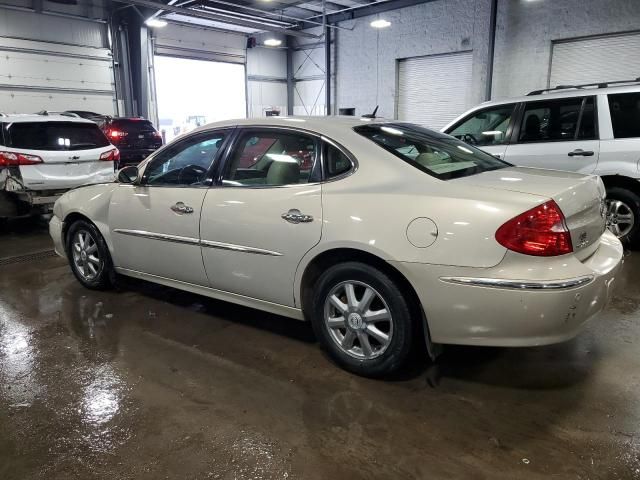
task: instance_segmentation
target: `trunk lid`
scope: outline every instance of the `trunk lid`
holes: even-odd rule
[[[588,257],[597,249],[598,241],[606,227],[604,204],[605,190],[599,177],[560,171],[518,167],[509,167],[462,178],[450,181],[459,184],[465,184],[494,189],[537,195],[546,199],[552,199],[558,204],[564,215],[570,232],[574,253],[578,258],[582,260]]]

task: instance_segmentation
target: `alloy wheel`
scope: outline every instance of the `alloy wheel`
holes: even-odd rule
[[[344,352],[356,358],[368,360],[375,358],[383,354],[390,344],[393,334],[393,321],[391,313],[385,300],[375,289],[366,283],[355,281],[346,281],[338,284],[330,291],[326,298],[324,308],[324,323],[333,341]]]
[[[606,222],[607,228],[619,238],[626,236],[632,229],[635,223],[635,220],[633,212],[627,204],[619,200],[611,199],[606,199]]]
[[[92,281],[98,276],[102,268],[103,263],[100,257],[97,242],[87,230],[78,230],[75,234],[72,241],[72,248],[73,260],[76,270],[82,277],[85,281]]]

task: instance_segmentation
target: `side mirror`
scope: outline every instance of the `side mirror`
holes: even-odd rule
[[[128,166],[123,168],[118,172],[117,179],[119,183],[128,184],[133,184],[137,182],[139,178],[139,172],[137,166]]]

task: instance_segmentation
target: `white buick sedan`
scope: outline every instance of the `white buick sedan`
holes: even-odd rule
[[[68,192],[57,201],[49,228],[58,254],[67,257],[74,275],[87,288],[107,288],[118,273],[310,322],[319,340],[336,362],[350,371],[372,376],[386,374],[400,368],[414,344],[425,341],[430,352],[435,343],[498,346],[534,346],[564,341],[576,335],[584,323],[603,309],[624,254],[619,240],[605,229],[604,188],[598,176],[515,167],[454,138],[410,124],[349,117],[271,118],[223,122],[199,128],[157,151],[137,167],[121,169],[117,182],[87,186]]]

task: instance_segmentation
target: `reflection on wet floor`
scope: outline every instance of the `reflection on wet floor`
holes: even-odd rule
[[[405,374],[384,382],[358,378],[338,369],[319,351],[308,324],[137,281],[125,281],[119,291],[97,292],[82,289],[61,259],[47,258],[32,262],[0,266],[0,479],[174,479],[260,479],[283,478],[339,479],[446,478],[640,478],[640,456],[638,395],[640,359],[637,354],[640,295],[640,254],[628,255],[615,297],[604,314],[572,342],[543,348],[515,349],[448,347],[435,366],[419,357]],[[0,250],[17,255],[49,248],[43,224],[12,234],[0,234]],[[19,246],[15,234],[26,238]]]

